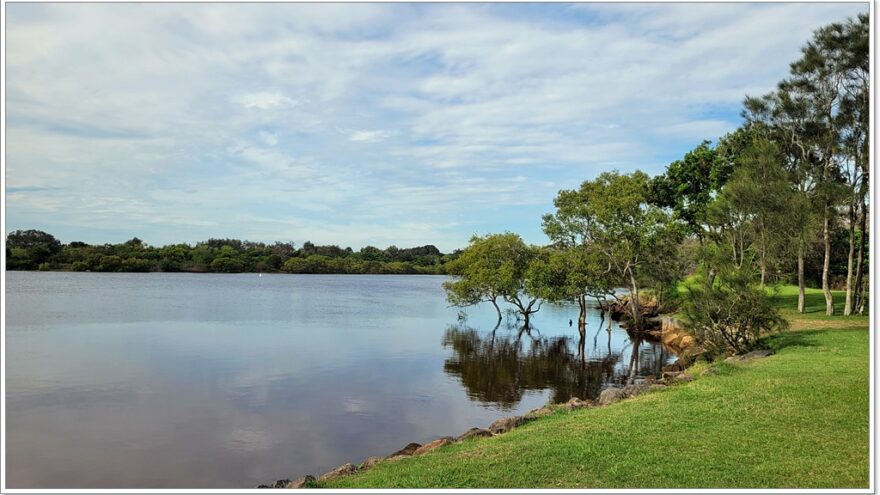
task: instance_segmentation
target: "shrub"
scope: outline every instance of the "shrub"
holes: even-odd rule
[[[683,311],[689,322],[689,328],[700,345],[708,352],[713,354],[726,353],[743,353],[755,349],[761,335],[787,328],[787,322],[783,319],[774,305],[771,297],[755,283],[753,274],[742,268],[717,276],[711,288],[704,283],[689,285],[683,296]]]
[[[243,269],[243,264],[239,261],[235,259],[226,257],[220,257],[213,260],[210,265],[212,271],[222,273],[240,273]]]

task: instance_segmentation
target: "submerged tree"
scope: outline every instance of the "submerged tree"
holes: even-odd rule
[[[581,333],[585,332],[586,312],[586,297],[600,298],[613,292],[613,287],[608,276],[606,265],[603,265],[598,250],[582,246],[563,249],[550,247],[541,250],[529,269],[527,280],[530,292],[549,302],[561,302],[576,301],[579,306],[578,328]]]
[[[458,306],[469,306],[484,302],[491,302],[497,311],[499,323],[503,316],[497,302],[499,298],[515,306],[517,311],[524,321],[524,326],[528,327],[531,315],[537,312],[541,305],[539,298],[531,295],[528,290],[527,273],[530,265],[537,255],[537,248],[525,244],[518,234],[508,233],[472,237],[469,246],[463,250],[458,258],[449,264],[448,271],[457,278],[443,284],[449,303]]]

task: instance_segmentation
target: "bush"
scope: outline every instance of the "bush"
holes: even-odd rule
[[[89,268],[89,264],[84,261],[75,261],[71,266],[71,270],[81,272],[88,271],[90,267]]]
[[[242,263],[236,259],[225,257],[220,257],[213,260],[210,265],[212,271],[222,273],[240,273],[244,268]]]
[[[731,353],[743,353],[755,349],[761,336],[787,327],[787,323],[780,315],[771,298],[755,283],[753,274],[741,269],[724,274],[719,274],[711,288],[704,283],[698,283],[687,286],[687,290],[683,295],[683,311],[689,323],[689,328],[700,345],[710,354]]]

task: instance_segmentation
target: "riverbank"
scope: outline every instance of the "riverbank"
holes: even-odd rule
[[[868,317],[852,317],[829,320],[822,313],[812,312],[822,291],[808,293],[808,314],[785,311],[793,330],[766,339],[775,354],[763,360],[715,363],[704,375],[705,364],[691,370],[695,380],[603,407],[556,412],[502,435],[448,445],[421,456],[376,464],[369,470],[318,484],[329,488],[440,488],[540,487],[649,488],[658,487],[723,488],[863,488],[868,486],[868,359]],[[779,303],[788,308],[788,298]]]

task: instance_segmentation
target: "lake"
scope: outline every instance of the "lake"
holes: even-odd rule
[[[440,276],[148,274],[6,272],[6,310],[7,487],[14,488],[248,488],[278,479],[320,474],[340,464],[391,453],[410,442],[424,443],[440,436],[455,436],[474,426],[485,427],[499,417],[524,413],[551,401],[595,397],[605,385],[625,382],[635,346],[639,376],[656,372],[674,357],[657,344],[635,342],[614,322],[609,328],[592,307],[583,340],[577,330],[577,307],[544,305],[526,334],[507,321],[494,331],[496,313],[489,303],[461,311],[446,304]]]

